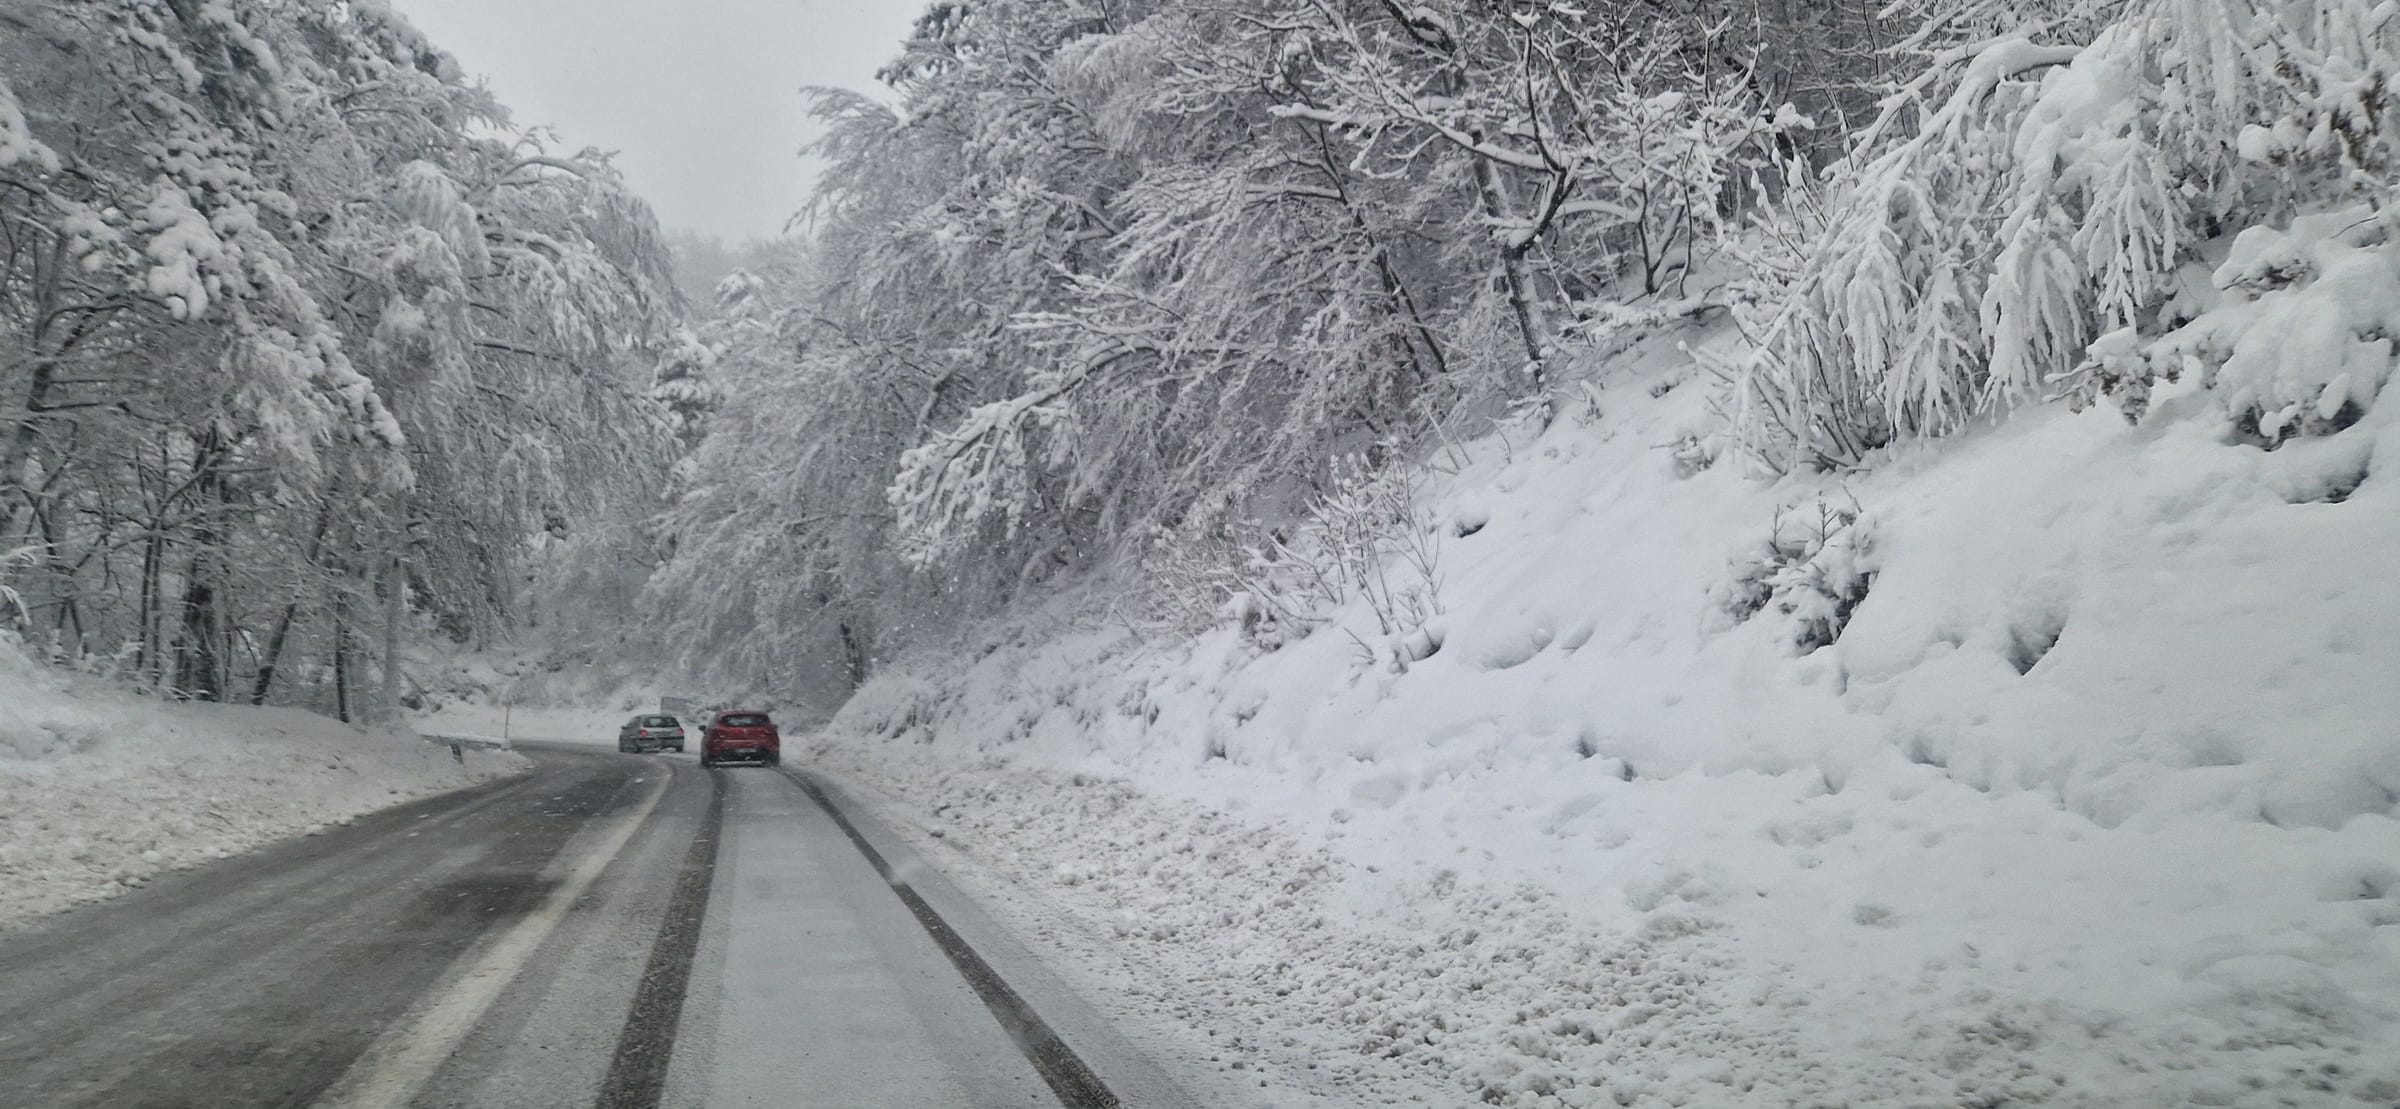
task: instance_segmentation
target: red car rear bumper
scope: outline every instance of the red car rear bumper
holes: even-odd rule
[[[766,745],[746,746],[723,745],[703,748],[703,756],[712,761],[750,761],[765,762],[776,761],[779,756],[779,747]]]

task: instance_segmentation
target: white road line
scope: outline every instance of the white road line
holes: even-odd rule
[[[572,859],[572,867],[542,906],[513,925],[414,1015],[381,1034],[315,1105],[320,1109],[401,1109],[427,1083],[571,907],[620,851],[655,808],[673,774],[660,774],[639,807],[603,831],[577,834],[546,870],[555,870]],[[586,834],[597,836],[586,845]]]

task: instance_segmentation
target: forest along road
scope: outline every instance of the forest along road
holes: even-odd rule
[[[689,756],[636,757],[566,744],[521,744],[538,766],[527,776],[405,805],[249,855],[161,879],[115,900],[72,910],[0,938],[0,1106],[406,1106],[505,1107],[1189,1105],[1171,1083],[1027,953],[830,787],[788,771],[699,769]]]

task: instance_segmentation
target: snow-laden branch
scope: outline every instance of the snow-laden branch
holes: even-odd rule
[[[1394,118],[1424,127],[1459,149],[1481,158],[1519,169],[1547,173],[1552,166],[1543,156],[1494,144],[1443,119],[1422,102],[1394,96],[1388,103]],[[1301,119],[1341,128],[1371,131],[1385,125],[1380,121],[1357,115],[1334,112],[1306,104],[1287,103],[1269,109],[1278,118]]]

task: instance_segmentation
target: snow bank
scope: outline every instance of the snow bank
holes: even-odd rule
[[[2195,375],[2157,388],[2139,427],[2110,410],[2036,409],[1895,458],[1854,479],[1751,480],[1693,450],[1712,430],[1705,377],[1666,335],[1607,369],[1594,409],[1532,441],[1476,443],[1425,495],[1447,528],[1431,654],[1398,665],[1352,640],[1376,626],[1363,610],[1268,653],[1228,626],[1189,642],[1144,639],[1059,605],[878,677],[834,721],[818,757],[915,809],[926,848],[1022,890],[1122,948],[1117,994],[1210,1030],[1216,1064],[1264,1072],[1263,1104],[1750,1105],[2385,1105],[2400,1102],[2400,723],[2400,469],[2400,403],[2372,404],[2380,377],[2342,380],[2350,408],[2300,439],[2261,437]]]
[[[358,729],[300,711],[175,704],[131,697],[30,662],[11,645],[0,641],[0,917],[1,927],[120,892],[166,870],[193,866],[391,805],[520,771],[529,764],[514,753],[469,750],[460,763],[449,750],[402,731]]]

